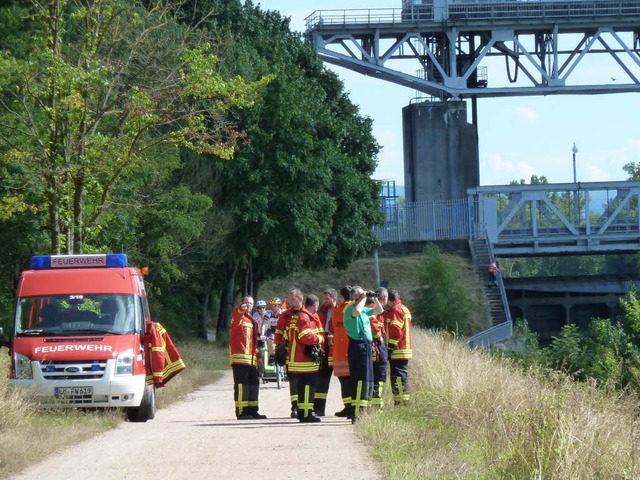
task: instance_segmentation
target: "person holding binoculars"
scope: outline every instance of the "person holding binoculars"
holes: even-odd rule
[[[378,299],[378,294],[374,291],[366,291],[360,286],[354,286],[351,294],[352,304],[345,308],[343,322],[349,340],[348,349],[348,357],[351,387],[351,410],[348,416],[353,423],[363,410],[370,406],[373,393],[373,378],[372,345],[373,338],[369,316],[383,313],[383,308]],[[372,299],[374,308],[370,308],[365,305]]]

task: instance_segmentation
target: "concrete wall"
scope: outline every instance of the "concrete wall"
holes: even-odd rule
[[[467,122],[466,102],[462,101],[449,101],[447,102],[427,102],[411,104],[403,108],[404,166],[405,197],[408,202],[421,201],[452,200],[467,197],[467,189],[479,186],[479,167],[477,134],[474,125]]]

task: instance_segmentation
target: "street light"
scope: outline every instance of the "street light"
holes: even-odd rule
[[[580,222],[579,199],[577,189],[574,193],[574,220],[578,226]],[[573,179],[574,185],[577,181],[576,170],[576,154],[578,151],[575,141],[572,148],[573,158]]]
[[[578,151],[578,149],[575,143],[575,141],[572,148],[573,158],[573,182],[575,183],[577,182],[576,171],[576,154]]]

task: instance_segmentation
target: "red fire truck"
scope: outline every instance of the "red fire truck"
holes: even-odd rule
[[[10,378],[19,386],[31,389],[36,397],[44,403],[67,407],[100,408],[124,408],[130,421],[143,422],[153,418],[155,413],[155,386],[147,383],[147,365],[150,361],[145,353],[144,334],[151,320],[142,273],[138,268],[128,267],[126,254],[104,254],[96,255],[32,256],[31,269],[23,272],[19,280],[13,336],[8,343],[12,360]]]

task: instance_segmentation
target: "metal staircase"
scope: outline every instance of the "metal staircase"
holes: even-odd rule
[[[472,337],[468,340],[468,344],[473,348],[481,347],[486,348],[497,342],[504,340],[512,336],[512,323],[503,282],[500,274],[497,275],[498,287],[493,287],[489,286],[488,279],[488,268],[492,255],[489,243],[486,238],[478,238],[469,240],[469,246],[472,259],[476,268],[476,272],[481,283],[484,287],[483,292],[488,304],[492,322],[494,326]]]

